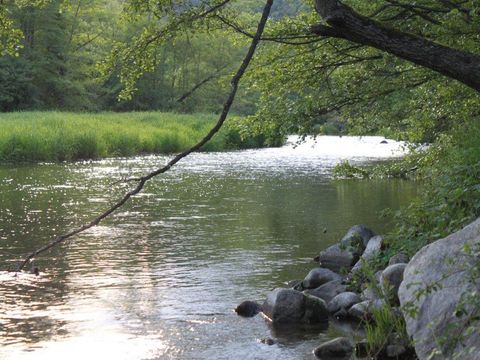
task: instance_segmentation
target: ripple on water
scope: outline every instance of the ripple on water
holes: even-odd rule
[[[248,299],[261,301],[268,290],[282,285],[288,280],[302,277],[315,265],[310,259],[320,250],[337,240],[353,222],[367,223],[380,232],[386,228],[386,222],[377,218],[376,211],[388,206],[397,208],[415,192],[403,182],[329,182],[333,165],[347,158],[357,163],[401,154],[400,143],[379,144],[383,138],[322,137],[299,145],[292,144],[298,139],[289,138],[290,144],[282,148],[231,152],[194,154],[167,173],[153,180],[142,195],[134,197],[128,205],[105,222],[35,260],[42,272],[38,277],[28,274],[12,277],[11,273],[0,273],[0,358],[8,360],[27,359],[58,359],[113,358],[117,359],[288,359],[311,358],[311,351],[321,341],[344,332],[333,325],[328,329],[276,329],[269,327],[263,318],[244,319],[237,316],[233,310],[239,302]],[[131,187],[132,183],[113,183],[118,179],[141,175],[164,164],[170,157],[164,156],[142,157],[62,164],[47,164],[17,168],[0,168],[0,262],[12,264],[33,248],[55,237],[58,233],[88,221]],[[271,347],[258,340],[271,336],[278,342]]]

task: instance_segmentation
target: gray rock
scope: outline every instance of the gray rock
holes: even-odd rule
[[[392,358],[397,358],[406,353],[407,350],[405,346],[401,345],[397,345],[393,344],[395,345],[387,345],[386,349],[386,353],[387,357]]]
[[[310,271],[305,278],[302,283],[303,289],[313,289],[331,281],[338,280],[342,280],[341,276],[329,269],[323,268],[315,268]]]
[[[360,240],[362,249],[365,249],[370,239],[375,235],[373,231],[368,228],[364,225],[354,225],[349,229],[347,233],[339,243],[344,246],[349,246],[356,247],[358,240]]]
[[[373,301],[367,300],[353,305],[348,311],[348,315],[353,318],[364,321],[368,320],[371,318],[371,314],[370,309]]]
[[[293,289],[277,288],[268,294],[262,308],[263,313],[275,324],[292,323],[305,323],[310,324],[315,323],[328,322],[328,312],[326,308],[326,304],[322,299],[306,295]]]
[[[346,309],[342,307],[338,311],[333,314],[333,317],[338,320],[343,320],[347,318],[348,317],[348,313]]]
[[[345,358],[349,357],[352,353],[354,349],[352,342],[348,338],[340,337],[324,343],[315,349],[314,352],[315,356],[320,359]]]
[[[375,310],[377,310],[387,305],[386,301],[383,299],[378,299],[371,301],[369,308],[369,311],[372,312]]]
[[[352,266],[358,259],[359,255],[354,254],[345,248],[343,248],[338,244],[331,246],[324,250],[320,252],[319,256],[316,258],[321,266],[325,268],[329,269],[337,273],[346,272],[350,270]]]
[[[409,258],[406,254],[402,253],[400,253],[393,256],[389,259],[389,261],[388,265],[392,265],[401,263],[405,263],[405,264],[409,262]]]
[[[394,301],[398,301],[398,290],[400,285],[403,280],[404,271],[407,265],[405,264],[395,264],[389,266],[382,271],[381,277],[380,284],[384,294],[388,295],[392,295]]]
[[[380,253],[382,246],[383,241],[383,237],[379,235],[373,237],[369,240],[365,249],[358,262],[353,266],[352,271],[353,272],[360,270],[364,262],[369,260],[373,258],[378,254]]]
[[[239,316],[248,317],[252,317],[258,314],[261,310],[261,305],[256,302],[248,300],[247,300],[238,305],[235,311]]]
[[[399,290],[399,298],[402,306],[414,306],[418,311],[417,315],[413,318],[404,312],[408,335],[413,338],[416,352],[420,359],[428,358],[435,349],[442,354],[433,355],[431,359],[450,359],[454,353],[458,359],[467,360],[478,360],[480,352],[480,326],[478,322],[471,325],[477,326],[472,333],[464,335],[460,342],[440,343],[448,335],[452,341],[453,335],[459,335],[459,331],[465,325],[466,317],[455,317],[455,310],[463,293],[480,290],[480,280],[476,284],[467,281],[468,271],[478,260],[464,253],[464,246],[478,246],[480,242],[480,219],[477,220],[459,231],[424,247],[411,259],[405,270],[404,279]],[[416,295],[427,286],[437,284],[440,288],[421,297]]]
[[[314,289],[309,289],[304,291],[305,294],[318,297],[322,299],[326,302],[330,302],[332,298],[341,293],[346,292],[347,286],[343,284],[341,280],[334,280],[326,283]]]
[[[346,292],[339,294],[332,299],[328,304],[327,308],[330,313],[335,313],[342,309],[348,310],[351,306],[360,302],[361,302],[361,299],[359,295],[355,293],[351,292]]]
[[[370,287],[366,287],[362,292],[361,295],[360,294],[362,300],[375,300],[379,299],[379,295],[375,292],[375,290]]]

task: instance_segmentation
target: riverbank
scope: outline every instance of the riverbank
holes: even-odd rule
[[[178,152],[189,147],[206,135],[217,119],[216,114],[184,114],[152,112],[106,113],[35,112],[17,112],[0,114],[0,161],[12,163],[23,162],[55,162],[112,157],[123,157],[141,154],[165,154]],[[242,139],[238,130],[231,123],[239,120],[234,118],[203,148],[207,151],[217,151],[241,149],[265,146],[265,139],[261,136]]]

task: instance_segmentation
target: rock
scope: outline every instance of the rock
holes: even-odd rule
[[[338,280],[342,280],[342,277],[329,269],[321,268],[315,268],[310,271],[303,281],[302,284],[303,289],[313,289],[331,281]]]
[[[259,341],[262,343],[270,346],[275,344],[276,342],[276,341],[270,338],[264,338]]]
[[[389,259],[389,261],[388,265],[392,265],[401,263],[405,263],[405,264],[409,262],[409,258],[406,254],[402,253],[400,253],[393,256]]]
[[[398,290],[400,285],[403,280],[403,276],[405,268],[406,268],[406,264],[395,264],[391,265],[384,269],[381,275],[380,284],[384,294],[392,295],[395,302],[399,301],[398,300]]]
[[[356,343],[355,348],[355,353],[356,357],[360,357],[360,358],[369,356],[368,355],[368,345],[367,340],[364,339]]]
[[[389,143],[385,140],[383,140],[379,143],[382,144],[387,144]]]
[[[362,291],[361,296],[360,294],[362,300],[375,300],[379,299],[379,295],[370,287],[367,287]]]
[[[371,317],[370,309],[372,305],[372,301],[368,300],[366,300],[353,305],[352,306],[348,311],[348,316],[360,320],[365,321],[369,320]]]
[[[468,280],[469,271],[478,260],[464,253],[465,246],[478,246],[480,242],[480,219],[477,220],[459,231],[424,247],[411,259],[405,270],[404,279],[400,287],[398,295],[402,306],[414,306],[418,311],[414,319],[404,312],[408,335],[413,339],[416,352],[420,359],[427,359],[435,349],[440,353],[431,359],[451,359],[454,353],[457,359],[470,360],[479,359],[480,349],[480,324],[472,323],[475,327],[471,333],[464,333],[460,342],[443,340],[453,340],[465,326],[467,319],[463,316],[455,317],[455,309],[461,299],[462,294],[480,290],[480,282],[474,283]],[[418,292],[433,284],[438,284],[437,289],[421,296],[417,296]],[[467,306],[467,311],[472,309]]]
[[[359,260],[354,266],[352,269],[352,273],[353,272],[360,270],[362,266],[363,262],[367,261],[370,259],[374,258],[381,250],[383,241],[383,237],[379,235],[373,237],[369,240],[365,249]]]
[[[349,357],[352,353],[354,349],[353,345],[349,339],[344,337],[340,337],[324,343],[315,349],[314,352],[315,356],[320,359],[345,358]]]
[[[343,320],[347,318],[348,317],[348,313],[346,309],[342,307],[338,311],[333,314],[333,317],[338,320]]]
[[[309,289],[304,291],[305,294],[317,297],[323,299],[326,303],[330,302],[332,298],[339,294],[347,291],[347,287],[344,283],[343,285],[341,280],[334,280],[326,283],[314,289]]]
[[[369,241],[375,235],[373,231],[368,228],[364,225],[355,225],[349,229],[347,233],[340,242],[341,245],[349,247],[357,247],[359,244],[362,248],[362,250],[366,248]],[[357,243],[360,242],[360,244]]]
[[[328,322],[328,312],[326,308],[326,304],[322,299],[306,295],[293,289],[277,288],[268,294],[262,308],[263,313],[275,324],[290,323],[304,323],[311,324],[315,323]]]
[[[407,349],[402,345],[387,345],[386,349],[385,353],[386,352],[387,357],[392,358],[397,358],[406,353],[407,351]]]
[[[350,307],[362,301],[358,294],[351,292],[345,292],[340,294],[339,294],[332,299],[328,304],[327,308],[329,312],[333,314],[337,312],[342,308],[346,310],[350,309]]]
[[[319,256],[316,259],[323,268],[329,269],[337,273],[341,273],[343,271],[349,271],[354,263],[358,260],[359,256],[354,254],[346,249],[342,249],[340,245],[336,244],[331,246],[324,250],[320,252]]]
[[[252,317],[258,314],[261,310],[261,305],[256,302],[247,300],[238,305],[235,311],[239,316],[248,317]]]

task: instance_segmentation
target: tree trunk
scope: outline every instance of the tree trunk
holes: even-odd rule
[[[463,83],[480,92],[480,55],[475,54],[443,46],[421,37],[390,28],[376,21],[363,16],[357,13],[351,8],[335,0],[316,0],[316,9],[327,25],[319,24],[312,26],[311,31],[320,36],[332,37],[345,39],[353,42],[374,47],[433,70]]]

